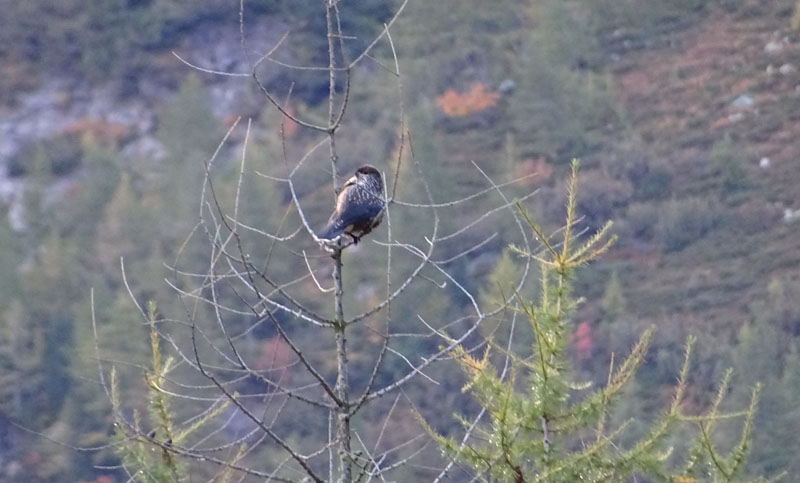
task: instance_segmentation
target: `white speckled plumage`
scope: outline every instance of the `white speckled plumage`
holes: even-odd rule
[[[356,244],[360,238],[368,233],[382,221],[384,203],[382,191],[383,187],[382,177],[379,171],[370,165],[366,165],[359,168],[351,178],[346,182],[337,198],[336,207],[330,218],[326,227],[319,233],[318,238],[323,239],[334,239],[343,233],[350,235]]]

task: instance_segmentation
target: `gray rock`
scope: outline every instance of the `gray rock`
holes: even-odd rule
[[[137,81],[138,95],[129,97],[121,96],[118,81],[91,84],[77,78],[70,78],[68,72],[60,72],[33,90],[17,94],[12,108],[0,106],[0,204],[5,204],[12,227],[16,230],[26,230],[22,201],[25,188],[25,177],[9,178],[8,163],[25,148],[59,134],[80,122],[117,124],[127,128],[120,155],[123,161],[157,166],[166,156],[164,145],[154,137],[157,107],[167,102],[175,93],[168,80],[153,76],[141,76]],[[178,43],[175,50],[191,63],[213,70],[245,74],[239,77],[198,73],[207,83],[216,116],[240,115],[243,105],[249,105],[247,96],[253,85],[248,77],[252,70],[252,63],[279,43],[290,26],[275,20],[268,20],[247,28],[247,56],[242,50],[238,25],[227,23],[188,32]],[[56,204],[72,184],[64,180],[54,180],[49,201]],[[263,83],[275,78],[282,70],[266,59],[259,70]],[[274,52],[274,57],[289,63],[293,61],[291,48],[282,46]],[[187,65],[186,74],[193,71]]]
[[[515,81],[509,78],[505,78],[498,86],[498,91],[503,94],[508,94],[514,91],[516,87]]]
[[[789,63],[786,63],[782,65],[781,66],[778,70],[782,75],[789,75],[794,73],[798,70],[797,69],[794,65]]]
[[[746,108],[754,106],[754,101],[752,97],[747,95],[743,94],[738,97],[731,103],[731,107],[738,108]]]
[[[784,43],[780,40],[776,39],[767,43],[764,48],[764,52],[769,55],[774,55],[779,53],[783,51],[785,47]]]
[[[740,121],[744,119],[744,113],[740,112],[737,112],[729,114],[727,118],[729,123],[735,123]]]
[[[128,161],[140,160],[157,161],[163,160],[166,156],[166,151],[162,143],[152,136],[146,135],[137,138],[123,147],[121,151],[121,156]]]

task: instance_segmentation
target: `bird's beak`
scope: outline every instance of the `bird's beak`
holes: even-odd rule
[[[355,175],[346,181],[345,186],[353,185],[357,184],[357,178]]]

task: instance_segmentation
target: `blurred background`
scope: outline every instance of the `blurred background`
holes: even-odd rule
[[[494,0],[490,8],[482,0],[411,1],[391,31],[402,71],[403,104],[414,151],[440,202],[461,198],[486,187],[472,160],[499,183],[533,174],[508,189],[518,196],[539,189],[527,203],[533,217],[554,230],[562,220],[570,159],[581,158],[579,210],[585,226],[595,230],[611,219],[620,241],[601,260],[577,273],[576,292],[586,299],[576,312],[572,351],[575,368],[584,379],[604,381],[611,353],[624,353],[650,323],[659,329],[623,411],[649,422],[667,403],[688,333],[699,336],[688,397],[699,405],[708,401],[727,366],[735,369],[730,405],[746,406],[753,383],[764,382],[749,465],[752,474],[800,473],[800,412],[800,142],[800,5],[793,0]],[[121,280],[120,256],[137,299],[155,299],[164,313],[181,309],[163,279],[183,240],[196,223],[204,165],[238,116],[254,120],[248,146],[249,169],[285,175],[280,117],[248,75],[257,58],[283,40],[272,58],[285,64],[327,65],[324,12],[316,2],[250,0],[244,4],[245,47],[241,44],[238,1],[114,0],[93,3],[76,0],[0,1],[0,307],[0,481],[125,481],[113,451],[76,451],[48,440],[88,449],[108,443],[112,419],[106,395],[98,384],[89,294],[92,287],[103,358],[125,365],[148,360],[147,331]],[[396,79],[384,67],[394,65],[389,45],[385,42],[354,73],[346,120],[338,139],[342,173],[368,162],[389,171],[397,159],[399,107]],[[455,271],[475,282],[470,289],[489,301],[514,270],[514,259],[504,252],[517,227],[508,218],[478,227],[446,250],[455,255],[495,232],[499,235],[467,257]],[[291,69],[272,61],[258,64],[259,79],[295,113],[307,119],[326,119],[328,73]],[[378,34],[400,1],[345,1],[340,4],[347,57],[352,58]],[[249,196],[242,209],[251,227],[277,226],[289,201],[285,189],[248,175]],[[328,217],[331,199],[330,164],[321,152],[297,186],[317,225]],[[421,412],[447,429],[460,398],[460,380],[442,387],[409,389]],[[463,310],[464,298],[421,289],[410,294],[416,305],[398,308],[397,320],[411,320],[422,309],[430,321]],[[245,130],[234,130],[219,159],[220,193],[234,191]],[[282,134],[290,157],[298,158],[320,139],[287,121]],[[498,202],[490,199],[457,211],[442,222],[452,231]],[[254,332],[247,350],[273,358],[279,342],[270,331]],[[367,283],[350,279],[360,304],[376,300]],[[133,370],[120,388],[131,395],[142,389],[141,372]],[[214,75],[186,66],[173,53],[197,66],[246,76]],[[182,263],[202,267],[202,253],[189,248]],[[412,200],[420,187],[401,183],[398,198]],[[413,218],[398,233],[414,233]],[[366,269],[354,277],[378,276]],[[449,411],[431,410],[446,401]],[[414,345],[403,350],[413,360]]]

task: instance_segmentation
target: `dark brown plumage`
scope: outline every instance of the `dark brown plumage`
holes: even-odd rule
[[[380,172],[370,165],[364,165],[356,170],[355,174],[346,182],[337,198],[335,210],[331,215],[327,225],[317,236],[321,239],[332,240],[344,233],[352,237],[355,244],[362,237],[367,234],[381,222],[383,216],[384,202],[382,193],[383,189],[383,184]]]

